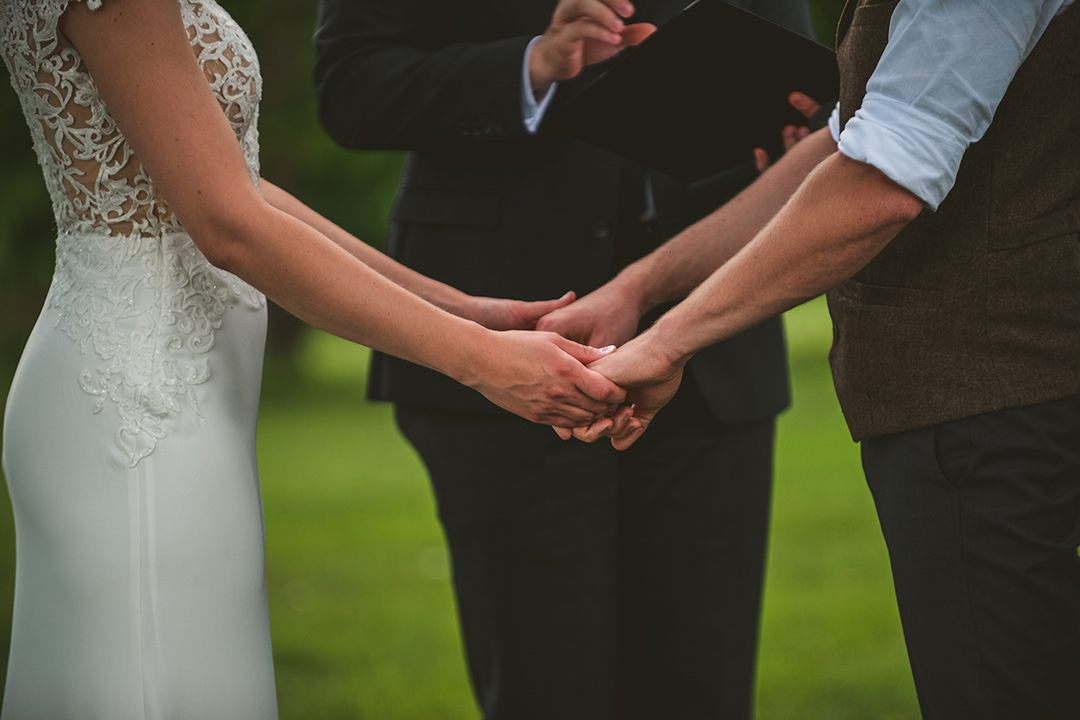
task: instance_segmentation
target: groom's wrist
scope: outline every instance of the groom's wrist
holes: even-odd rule
[[[684,327],[680,313],[673,313],[669,312],[659,318],[645,334],[648,335],[647,341],[654,350],[664,356],[672,368],[681,368],[703,347],[709,343],[701,344],[695,342],[693,328]]]
[[[634,308],[639,318],[660,303],[653,300],[650,285],[650,274],[644,264],[639,261],[626,267],[614,278],[608,282],[609,289],[618,295],[622,305]]]

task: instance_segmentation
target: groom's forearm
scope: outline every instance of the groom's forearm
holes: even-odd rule
[[[673,238],[649,255],[629,266],[612,282],[634,288],[646,310],[662,303],[684,297],[755,238],[776,215],[817,165],[836,152],[836,145],[826,128],[801,141],[742,192],[719,209]]]
[[[675,356],[686,357],[709,345],[732,336],[828,290],[865,266],[898,232],[922,211],[923,201],[873,167],[835,153],[819,165],[778,214],[756,237],[654,326],[641,341],[658,342]]]

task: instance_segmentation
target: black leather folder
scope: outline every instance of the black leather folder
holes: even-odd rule
[[[545,120],[544,129],[585,140],[640,162],[692,185],[701,185],[736,166],[745,166],[755,147],[764,147],[774,159],[781,154],[781,129],[788,124],[807,125],[807,120],[787,103],[787,95],[797,89],[822,102],[836,100],[840,80],[834,51],[823,45],[722,0],[697,0],[635,48],[630,49],[607,71]]]

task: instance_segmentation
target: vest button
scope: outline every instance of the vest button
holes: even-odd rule
[[[595,238],[602,239],[608,237],[609,233],[609,227],[607,222],[603,220],[596,220],[592,226],[592,232]]]

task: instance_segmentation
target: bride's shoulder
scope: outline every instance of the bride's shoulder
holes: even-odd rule
[[[92,10],[96,10],[100,8],[105,0],[0,0],[0,13],[15,15],[23,13],[31,13],[41,16],[52,14],[61,14],[69,5],[82,3]]]
[[[104,0],[0,0],[0,24],[9,25],[33,23],[39,29],[50,24],[55,25],[59,18],[71,4],[84,4],[89,10],[96,10],[100,9]]]
[[[106,0],[0,0],[0,44],[3,48],[5,59],[10,61],[12,53],[39,58],[50,55],[56,48],[60,39],[59,25],[61,17],[70,6],[81,5],[91,10],[98,10]]]

